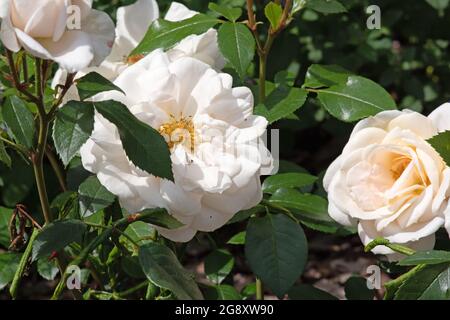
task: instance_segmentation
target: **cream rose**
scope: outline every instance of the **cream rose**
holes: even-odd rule
[[[135,167],[128,159],[122,146],[117,128],[97,113],[94,130],[91,137],[80,151],[84,167],[95,174],[105,187],[119,198],[121,205],[129,212],[137,212],[146,208],[163,207],[183,223],[184,227],[174,230],[159,229],[162,235],[175,241],[188,241],[199,231],[212,231],[222,226],[238,211],[250,208],[259,203],[262,197],[260,178],[260,170],[262,166],[271,162],[271,157],[260,138],[265,131],[268,122],[262,117],[253,115],[253,97],[251,91],[246,87],[233,88],[231,76],[216,71],[206,64],[196,59],[185,57],[172,61],[167,53],[156,50],[124,71],[114,83],[124,91],[126,96],[116,91],[104,93],[94,99],[99,100],[113,99],[123,102],[137,118],[158,130],[166,139],[170,148],[175,183],[152,176]]]
[[[328,193],[330,216],[343,225],[357,225],[360,238],[365,245],[377,237],[384,237],[392,242],[409,246],[416,249],[433,249],[435,238],[434,234],[444,223],[444,217],[449,215],[448,202],[450,182],[450,170],[439,155],[426,140],[442,131],[450,129],[450,104],[443,104],[428,117],[409,110],[397,111],[385,111],[359,122],[354,129],[342,153],[329,167],[324,178],[324,186]],[[372,251],[377,254],[392,254],[392,250],[380,245]]]
[[[22,48],[37,57],[55,61],[64,69],[74,73],[89,66],[99,65],[109,54],[114,40],[114,24],[106,13],[91,9],[92,0],[2,0],[0,7],[2,21],[0,37],[5,47],[12,51],[17,52]]]
[[[117,17],[116,38],[110,55],[97,67],[86,68],[77,74],[75,78],[79,78],[90,72],[97,72],[109,80],[113,81],[130,65],[139,60],[128,59],[130,54],[136,46],[140,43],[152,22],[159,18],[159,9],[156,0],[139,0],[131,5],[119,8],[117,12]],[[172,61],[184,57],[192,57],[200,60],[212,66],[218,70],[222,69],[225,65],[225,61],[219,49],[216,30],[210,29],[206,33],[199,35],[191,35],[184,39],[173,48],[168,51],[169,56]],[[190,10],[180,3],[173,2],[164,18],[169,21],[181,21],[190,18],[198,13]],[[64,84],[68,72],[59,68],[53,79],[52,86],[54,88],[59,84]],[[65,96],[64,102],[71,100],[79,100],[78,93],[74,85]]]

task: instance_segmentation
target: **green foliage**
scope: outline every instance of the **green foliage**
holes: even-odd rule
[[[219,20],[202,14],[197,14],[191,18],[177,22],[172,22],[161,19],[159,19],[151,25],[144,38],[138,46],[133,51],[130,56],[141,54],[146,54],[158,48],[167,49],[173,46],[186,37],[192,34],[200,34],[219,23]]]
[[[102,92],[114,90],[118,91],[123,92],[121,89],[112,83],[107,79],[101,75],[95,72],[91,72],[76,80],[76,85],[80,98],[82,101],[92,97],[97,94]]]
[[[33,114],[31,112],[27,107],[24,101],[16,96],[10,96],[6,101],[2,109],[2,117],[16,142],[23,145],[29,149],[33,147],[34,143],[34,139],[35,127]]]
[[[432,146],[439,154],[443,159],[448,166],[450,163],[450,131],[445,131],[429,139],[428,140],[428,144],[429,142]]]
[[[191,275],[183,268],[173,252],[170,249],[163,245],[155,243],[149,243],[139,248],[139,258],[143,271],[149,280],[156,285],[162,288],[169,289],[179,299],[187,300],[198,299],[203,299],[202,295]]]
[[[86,103],[74,101],[70,101],[58,110],[53,128],[53,137],[56,149],[64,165],[68,165],[69,163],[78,152],[83,144],[89,139],[94,127],[94,109],[91,103]]]
[[[95,109],[108,120],[117,126],[122,143],[128,158],[139,168],[158,177],[164,178],[169,180],[173,180],[173,176],[169,150],[167,143],[158,131],[147,125],[135,118],[125,105],[115,101],[111,100],[110,101],[94,102]]]
[[[256,275],[280,298],[287,293],[297,279],[302,273],[306,263],[307,257],[307,240],[301,227],[290,219],[283,215],[276,215],[268,214],[264,217],[250,219],[247,229],[246,237],[245,252],[246,257],[250,266]]]
[[[80,186],[78,191],[79,195],[79,200],[80,216],[84,218],[88,217],[103,209],[104,209],[111,205],[115,201],[115,196],[108,191],[100,182],[96,176],[91,176],[83,182]]]
[[[255,51],[255,41],[251,32],[244,24],[238,23],[232,23],[226,22],[221,25],[218,32],[218,36],[219,48],[226,59],[241,78],[245,77],[248,68],[253,59]]]
[[[232,22],[234,22],[239,19],[239,18],[242,14],[242,9],[240,8],[236,8],[230,7],[223,5],[219,5],[215,3],[211,2],[208,6],[209,9],[224,17]]]

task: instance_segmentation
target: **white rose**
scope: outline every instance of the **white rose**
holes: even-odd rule
[[[126,93],[126,96],[116,91],[103,93],[96,100],[114,99],[123,102],[138,119],[160,131],[166,139],[171,149],[171,156],[175,183],[155,177],[137,168],[128,160],[121,143],[117,128],[100,115],[96,114],[95,126],[91,137],[80,151],[84,167],[95,174],[105,187],[119,198],[121,205],[131,213],[154,207],[164,207],[186,226],[173,230],[159,229],[162,235],[175,241],[188,241],[199,231],[209,232],[221,227],[237,212],[255,206],[261,199],[260,168],[271,161],[270,155],[260,139],[266,129],[267,121],[262,117],[253,115],[253,97],[251,91],[246,87],[232,88],[232,78],[227,74],[219,73],[203,62],[189,57],[171,61],[167,53],[156,50],[124,71],[114,83]],[[176,134],[182,130],[190,135],[182,139]]]
[[[140,43],[152,22],[159,18],[159,9],[156,0],[139,0],[131,5],[119,8],[117,12],[117,19],[116,38],[110,55],[103,61],[99,67],[92,67],[83,70],[76,75],[76,78],[80,78],[90,72],[97,72],[109,80],[113,81],[130,65],[136,61],[129,61],[128,58],[133,49]],[[175,60],[184,57],[192,57],[200,60],[212,66],[218,70],[222,69],[225,65],[225,61],[218,47],[217,32],[215,29],[210,29],[206,33],[199,35],[191,35],[184,39],[173,48],[168,51],[170,59]],[[164,18],[169,21],[181,21],[190,18],[199,12],[192,11],[180,3],[173,2]],[[67,74],[65,70],[59,69],[56,73],[53,79],[52,86],[54,88],[59,84],[64,84]],[[77,89],[74,85],[65,96],[64,102],[71,100],[79,100]]]
[[[359,235],[365,246],[376,237],[383,237],[394,243],[406,245],[416,249],[432,249],[435,241],[435,233],[444,223],[444,216],[449,214],[448,203],[450,180],[450,170],[439,155],[426,140],[442,131],[450,129],[450,104],[444,104],[427,117],[409,110],[397,111],[386,111],[361,121],[356,125],[347,144],[342,153],[329,167],[324,178],[324,185],[328,193],[330,216],[338,222],[348,226],[357,224]],[[382,245],[372,251],[377,254],[392,254],[393,251]],[[397,259],[393,254],[390,259]]]
[[[58,63],[60,67],[71,72],[75,72],[92,65],[98,65],[109,55],[114,39],[114,24],[106,13],[91,9],[92,0],[2,0],[0,6],[2,22],[0,36],[5,47],[17,53],[22,47],[31,54],[42,59],[52,60]],[[73,28],[67,24],[74,22]],[[79,26],[75,25],[78,20]]]

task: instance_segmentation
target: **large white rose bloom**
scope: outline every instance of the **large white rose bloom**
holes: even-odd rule
[[[119,198],[121,204],[129,213],[138,212],[146,208],[163,207],[185,225],[181,229],[171,230],[159,229],[162,235],[174,241],[188,242],[198,231],[209,232],[221,227],[237,212],[257,205],[261,199],[260,168],[271,163],[271,157],[261,140],[267,125],[265,118],[253,115],[253,95],[247,87],[232,88],[232,78],[227,74],[219,73],[208,65],[196,59],[185,57],[172,61],[167,53],[156,50],[124,71],[114,83],[124,91],[126,95],[114,91],[101,94],[95,100],[112,99],[123,102],[138,119],[158,130],[166,139],[170,148],[175,183],[151,175],[134,166],[128,159],[121,144],[117,128],[100,115],[96,114],[94,130],[91,137],[80,151],[84,167],[95,174],[105,187]]]
[[[131,64],[137,61],[141,58],[129,59],[130,53],[134,50],[144,37],[148,29],[152,22],[159,18],[159,9],[156,0],[139,0],[130,6],[120,7],[117,11],[117,17],[116,38],[110,55],[98,67],[86,68],[77,74],[75,78],[79,78],[90,72],[96,72],[111,81],[113,81]],[[188,36],[173,48],[168,51],[171,60],[175,60],[182,57],[193,57],[202,61],[220,70],[224,67],[225,61],[218,47],[217,32],[215,29],[210,29],[205,34]],[[181,21],[190,18],[198,13],[190,10],[180,3],[173,2],[170,7],[165,17],[165,20],[172,21]],[[68,72],[59,68],[53,79],[52,86],[54,88],[59,84],[64,84]],[[71,100],[79,100],[78,93],[74,85],[65,96],[64,102]]]
[[[330,216],[343,225],[357,225],[360,238],[365,245],[378,237],[383,237],[394,243],[406,245],[416,249],[432,249],[435,241],[435,233],[444,223],[445,214],[449,220],[448,199],[450,195],[450,170],[439,155],[426,140],[442,131],[450,130],[450,103],[439,107],[428,117],[409,110],[397,111],[385,111],[359,122],[355,127],[347,144],[342,153],[329,167],[324,178],[324,186],[328,193]],[[393,251],[383,246],[378,246],[372,251],[377,254],[393,254]],[[397,255],[387,256],[392,259],[396,259]]]
[[[106,13],[91,9],[92,0],[1,0],[0,5],[0,18],[2,19],[0,37],[5,47],[14,52],[18,52],[22,47],[34,56],[44,59],[56,61],[64,69],[74,73],[89,66],[97,66],[109,55],[114,39],[114,23]]]

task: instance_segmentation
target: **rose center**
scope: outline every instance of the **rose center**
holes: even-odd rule
[[[173,119],[173,120],[160,126],[159,131],[160,133],[165,139],[171,149],[177,145],[181,144],[192,151],[194,150],[195,138],[195,128],[191,117],[186,118],[182,118],[178,120]]]
[[[394,179],[396,180],[399,178],[410,163],[412,159],[404,155],[402,155],[393,159],[392,165],[390,170],[391,170]]]

